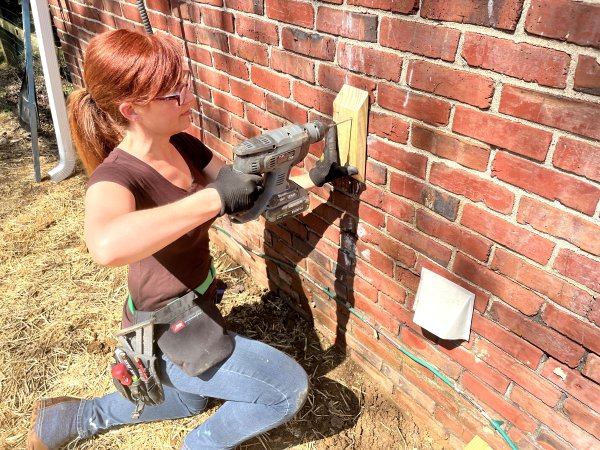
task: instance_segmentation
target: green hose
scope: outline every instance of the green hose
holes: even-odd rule
[[[410,359],[428,369],[478,410],[496,431],[497,430],[512,450],[518,450],[518,448],[502,428],[503,421],[491,419],[484,409],[463,391],[452,381],[431,364],[417,357],[402,347],[394,340],[378,329],[374,326],[351,306],[339,300],[335,294],[327,287],[323,286],[297,267],[277,258],[272,257],[263,253],[255,251],[235,238],[228,232],[224,229],[213,224],[212,227],[224,234],[245,250],[261,258],[272,261],[279,265],[286,267],[292,270],[302,276],[317,287],[338,304],[344,307],[358,318],[374,331],[378,336],[382,336],[395,347]]]

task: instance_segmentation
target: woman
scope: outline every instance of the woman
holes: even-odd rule
[[[208,229],[217,216],[248,210],[259,195],[262,177],[234,172],[197,139],[183,132],[191,124],[191,109],[194,99],[190,89],[190,74],[185,69],[180,48],[169,38],[123,30],[102,33],[89,42],[84,62],[85,88],[74,92],[69,99],[69,114],[74,143],[89,177],[85,200],[85,240],[91,255],[98,264],[109,266],[129,265],[128,282],[130,297],[123,310],[123,328],[134,324],[137,311],[158,311],[172,300],[195,290],[199,302],[213,303],[215,293],[208,242]],[[117,392],[89,400],[64,397],[37,401],[34,407],[27,448],[36,450],[57,448],[77,438],[86,438],[114,426],[190,416],[204,410],[208,397],[226,400],[218,411],[187,435],[182,449],[229,449],[288,420],[302,407],[307,394],[308,380],[306,373],[291,357],[260,342],[224,332],[234,344],[230,355],[199,375],[191,376],[164,354],[160,353],[160,376],[164,389],[164,403],[145,407],[138,419],[132,419],[133,404]],[[296,180],[308,189],[348,174],[348,169],[325,158],[306,176]],[[205,284],[202,293],[196,289]]]

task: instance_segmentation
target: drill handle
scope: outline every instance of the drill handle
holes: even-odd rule
[[[269,173],[268,176],[263,176],[265,180],[263,186],[263,191],[254,204],[249,210],[231,215],[230,218],[233,223],[240,224],[256,219],[263,213],[272,197],[278,190],[278,180],[280,179],[281,173],[274,172],[276,173]],[[288,167],[287,171],[290,171],[291,167]],[[284,180],[288,180],[286,176]]]

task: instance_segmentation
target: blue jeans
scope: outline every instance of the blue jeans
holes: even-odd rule
[[[235,347],[231,356],[219,365],[196,377],[188,376],[164,356],[162,366],[165,401],[160,405],[146,407],[138,420],[130,419],[135,406],[116,392],[82,402],[78,412],[77,427],[80,438],[86,438],[111,427],[166,419],[187,417],[201,412],[205,409],[208,397],[226,400],[215,413],[187,435],[182,446],[183,450],[216,449],[230,449],[247,440],[287,421],[301,408],[307,396],[308,376],[302,367],[291,357],[259,341],[255,341],[239,335],[234,335]]]

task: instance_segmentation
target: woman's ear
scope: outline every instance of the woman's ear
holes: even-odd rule
[[[128,102],[124,102],[119,105],[119,110],[121,114],[122,114],[124,118],[131,122],[137,121],[139,118],[139,114],[136,109],[136,108],[132,103]]]

